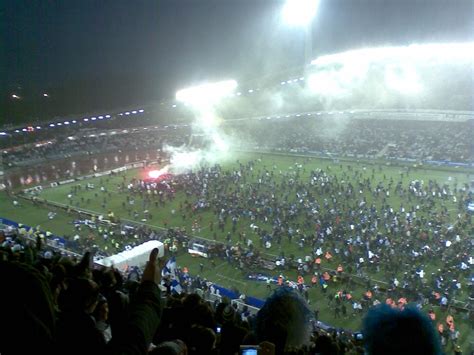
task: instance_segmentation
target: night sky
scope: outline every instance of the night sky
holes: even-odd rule
[[[57,0],[0,0],[0,125],[51,118],[56,115],[66,115],[145,104],[172,98],[176,90],[202,81],[236,78],[240,83],[302,65],[304,56],[304,37],[302,29],[286,27],[279,19],[283,1],[263,0],[167,0],[162,1],[124,0]],[[321,0],[319,11],[313,23],[313,57],[363,46],[396,45],[431,42],[461,42],[474,40],[474,0]],[[21,101],[10,98],[13,93],[20,95]],[[41,97],[48,92],[49,98]]]

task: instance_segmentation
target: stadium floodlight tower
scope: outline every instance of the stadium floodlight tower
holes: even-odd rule
[[[320,0],[286,0],[286,2],[282,9],[282,19],[288,26],[297,27],[304,27],[305,31],[305,67],[310,64],[312,53],[312,20],[316,15],[319,5]]]

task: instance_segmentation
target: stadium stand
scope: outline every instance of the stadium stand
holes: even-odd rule
[[[171,184],[197,203],[186,202],[179,212],[191,216],[201,209],[213,211],[216,221],[214,228],[219,229],[227,220],[252,219],[260,250],[281,243],[282,238],[311,251],[305,260],[282,254],[270,259],[256,250],[249,239],[240,234],[222,241],[196,240],[179,228],[156,230],[139,223],[140,218],[152,219],[150,215],[127,208],[131,221],[99,220],[97,216],[67,207],[79,229],[83,225],[122,235],[109,250],[100,249],[92,238],[53,238],[36,229],[22,226],[3,227],[0,232],[1,253],[0,278],[8,291],[2,293],[1,304],[9,304],[1,334],[8,340],[0,344],[1,354],[32,351],[79,353],[89,352],[177,354],[236,354],[241,345],[271,346],[275,354],[373,354],[391,352],[381,346],[391,339],[408,336],[410,327],[422,330],[417,343],[401,344],[392,353],[415,353],[440,353],[438,342],[455,350],[459,334],[452,314],[444,321],[431,318],[406,306],[409,301],[419,308],[429,305],[465,312],[467,319],[472,319],[473,282],[469,280],[472,265],[471,218],[463,205],[473,194],[466,185],[451,187],[432,181],[415,181],[405,186],[387,178],[381,183],[371,179],[360,180],[358,186],[346,184],[329,171],[311,171],[309,181],[300,181],[297,172],[291,176],[295,183],[280,186],[269,170],[254,172],[252,160],[226,173],[218,165],[173,177]],[[474,160],[472,147],[473,125],[471,121],[454,122],[436,121],[355,119],[338,121],[337,125],[329,118],[312,119],[286,118],[228,122],[224,129],[230,137],[239,137],[242,149],[315,154],[328,156],[423,162],[441,161],[449,163],[472,164]],[[129,249],[149,240],[161,240],[172,254],[177,249],[195,249],[242,269],[271,268],[278,271],[297,269],[301,277],[314,278],[314,282],[285,279],[265,304],[257,304],[239,294],[232,300],[225,296],[228,291],[207,280],[178,268],[172,269],[153,260],[144,270],[138,267],[121,269],[94,267],[88,249],[99,259]],[[3,151],[2,158],[6,171],[26,166],[38,166],[51,161],[109,152],[158,151],[166,144],[178,146],[190,140],[188,127],[170,127],[125,130],[105,129],[56,135],[54,139],[32,142]],[[317,315],[307,309],[307,289],[313,286],[326,290],[328,284],[342,286],[328,297],[328,302],[338,317],[346,317],[369,311],[374,305],[379,307],[368,315],[363,335],[319,323]],[[121,183],[118,191],[132,199],[154,189],[137,178]],[[453,221],[446,227],[447,209],[438,214],[429,214],[434,204],[454,197],[458,202]],[[172,190],[158,191],[146,204],[164,205],[176,197]],[[304,203],[270,198],[269,191],[276,189],[287,195],[296,193],[306,198]],[[316,232],[312,235],[300,233],[296,214],[316,223]],[[226,189],[250,178],[260,180],[259,185],[228,194]],[[388,282],[372,283],[366,273],[381,271],[394,273]],[[366,285],[367,292],[356,296],[347,291],[353,281]],[[378,206],[357,198],[357,190],[366,192],[382,203]],[[356,166],[342,169],[342,176],[349,180],[361,175]],[[439,262],[439,269],[424,277],[426,263],[435,257]],[[389,205],[385,197],[391,193],[400,196],[401,206]],[[337,268],[324,265],[333,255],[342,261]],[[457,298],[462,288],[470,298],[460,305]],[[271,231],[257,227],[272,220]],[[279,285],[280,279],[267,279],[261,281]],[[401,269],[405,270],[402,280],[394,276]],[[310,191],[333,198],[315,198]],[[411,325],[401,330],[396,327],[400,322]],[[33,198],[39,209],[45,203]],[[419,217],[419,211],[427,212],[429,217]],[[26,286],[21,280],[32,280]],[[11,329],[24,329],[21,334]],[[162,279],[161,270],[167,268]]]

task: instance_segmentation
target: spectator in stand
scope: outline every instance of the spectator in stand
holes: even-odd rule
[[[364,330],[363,330],[366,354],[370,355],[383,354],[411,354],[415,355],[424,354],[441,354],[441,349],[438,336],[429,318],[418,310],[414,308],[407,307],[402,310],[396,309],[384,304],[371,308],[364,319]]]
[[[119,332],[115,334],[107,345],[103,326],[97,327],[96,319],[92,316],[98,304],[104,301],[100,298],[98,285],[91,279],[92,273],[90,269],[90,254],[87,252],[79,264],[68,268],[67,288],[63,290],[56,280],[48,285],[45,276],[50,274],[45,263],[37,262],[37,268],[33,268],[26,263],[27,259],[35,260],[36,255],[27,257],[9,255],[13,259],[21,260],[23,263],[0,260],[0,281],[3,286],[0,295],[0,301],[3,306],[0,330],[0,353],[5,354],[30,353],[53,354],[115,353],[146,354],[159,324],[161,316],[161,297],[158,285],[161,281],[161,271],[163,264],[157,261],[158,248],[150,253],[150,258],[144,271],[141,283],[130,305],[126,311],[127,317]],[[60,313],[57,321],[51,286],[57,293],[59,288],[58,302]],[[107,308],[97,310],[101,315],[99,322],[107,319]]]
[[[284,354],[287,349],[298,347],[304,347],[310,343],[310,336],[312,332],[310,318],[312,313],[308,308],[304,300],[296,291],[286,287],[280,287],[275,290],[272,296],[269,297],[264,305],[257,315],[255,333],[258,342],[268,341],[275,345],[275,354]]]
[[[242,344],[244,339],[247,335],[248,331],[240,325],[239,320],[233,307],[229,303],[223,307],[218,308],[222,312],[217,318],[222,323],[221,342],[220,347],[221,353],[226,354],[233,354],[238,353],[240,345]]]
[[[0,281],[2,290],[0,294],[0,302],[2,306],[0,326],[0,353],[5,355],[23,353],[50,354],[54,352],[54,347],[56,324],[53,299],[45,276],[29,265],[5,261],[0,261]]]

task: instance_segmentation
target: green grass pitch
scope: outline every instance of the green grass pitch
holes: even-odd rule
[[[110,211],[123,220],[132,220],[146,224],[152,227],[186,227],[187,233],[213,240],[213,234],[209,229],[209,223],[213,220],[217,231],[217,221],[212,211],[198,212],[201,220],[199,229],[191,230],[195,217],[186,215],[184,220],[178,206],[186,199],[184,192],[177,191],[175,199],[164,206],[157,207],[153,204],[147,207],[153,218],[144,220],[142,201],[137,198],[133,207],[139,214],[137,220],[123,208],[123,202],[128,207],[125,194],[116,192],[125,175],[127,180],[145,175],[143,170],[130,170],[113,177],[107,176],[80,181],[83,186],[87,183],[95,184],[95,189],[87,191],[83,189],[71,199],[67,197],[74,183],[46,189],[37,197],[46,200],[105,215]],[[305,170],[300,172],[302,177],[308,177],[311,170],[320,168],[333,175],[340,176],[343,171],[347,171],[347,164],[359,170],[362,178],[373,177],[374,182],[392,179],[396,183],[402,181],[404,188],[411,180],[436,180],[442,183],[454,184],[456,180],[459,186],[470,181],[466,174],[454,171],[443,171],[424,168],[411,169],[408,175],[405,168],[352,162],[337,162],[319,159],[277,155],[246,154],[242,153],[234,159],[242,162],[258,159],[254,170],[269,169],[278,174],[296,169],[295,164],[304,164]],[[0,216],[33,226],[40,225],[43,230],[47,230],[59,235],[73,236],[76,232],[72,224],[73,216],[62,209],[44,206],[38,207],[25,200],[20,200],[20,207],[14,208],[11,200],[3,192],[0,196]],[[269,294],[265,284],[246,280],[242,272],[223,261],[217,261],[213,268],[209,260],[194,258],[182,251],[177,258],[180,266],[187,266],[194,275],[199,274],[199,263],[204,263],[203,276],[225,287],[235,287],[247,295],[264,298]],[[318,287],[310,290],[310,307],[320,309],[320,319],[333,325],[357,330],[361,324],[361,315],[352,316],[352,309],[348,312],[350,316],[345,319],[339,318],[335,319],[332,307],[328,304],[327,297]],[[461,332],[461,344],[467,346],[470,335],[469,321],[460,313],[457,317],[457,327]],[[299,258],[309,254],[309,250],[300,250],[294,241],[290,244],[287,239],[283,237],[281,246],[286,255],[293,254]],[[254,245],[258,248],[259,244],[250,227],[250,219],[240,218],[237,231],[244,231],[248,237],[254,238]],[[232,230],[232,224],[229,218],[224,233],[217,232],[217,241],[225,242],[225,235]],[[457,205],[450,200],[444,203],[452,217],[457,213]],[[401,203],[400,198],[393,194],[389,200],[391,205],[398,209]],[[350,291],[358,297],[366,290],[361,286],[355,285]],[[375,280],[386,281],[387,276],[381,272],[370,276]],[[271,249],[261,251],[276,256],[280,250],[275,244]],[[235,160],[223,163],[224,169],[231,169],[236,166]],[[328,294],[338,291],[338,285],[330,284]],[[296,270],[284,275],[296,281]],[[50,210],[58,213],[51,221],[47,215]],[[436,307],[439,319],[445,319],[445,314]],[[258,226],[271,230],[271,224],[264,225],[259,221]],[[339,261],[335,260],[328,266],[335,269]],[[100,192],[99,186],[104,186],[110,194]],[[372,202],[372,195],[364,194],[369,204]],[[438,268],[434,260],[428,268]],[[237,241],[237,235],[233,235],[233,243]],[[114,247],[108,244],[109,251],[113,251]],[[97,238],[99,244],[104,242]],[[379,201],[374,201],[380,207]]]

